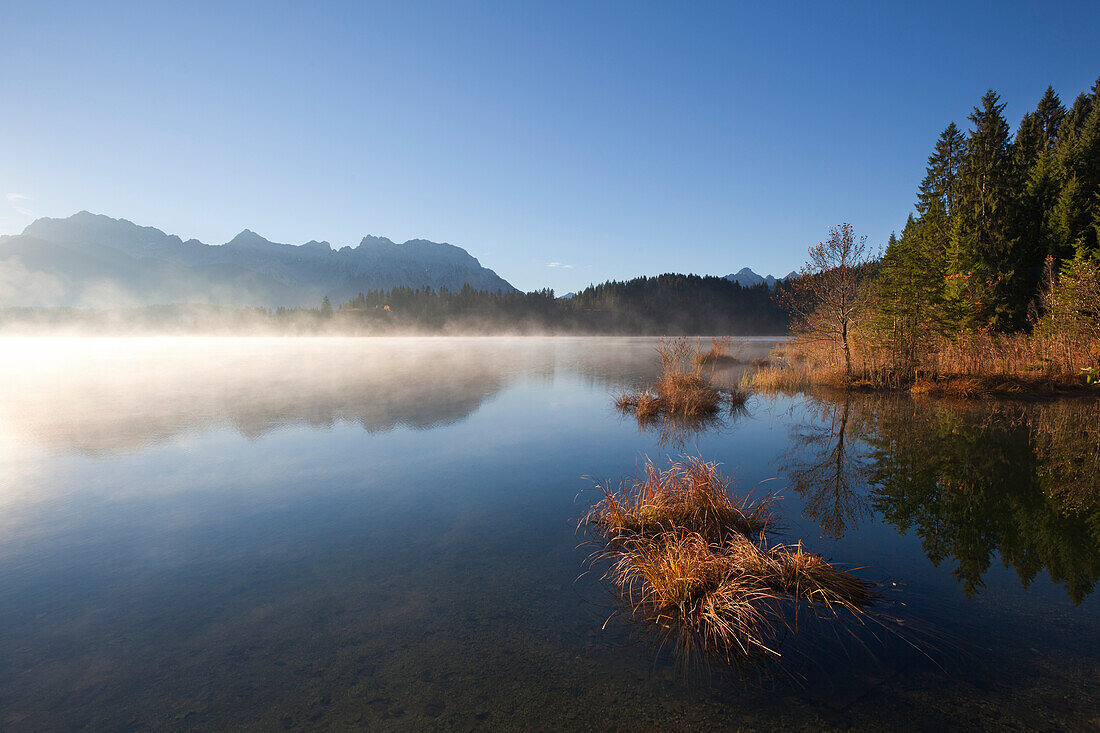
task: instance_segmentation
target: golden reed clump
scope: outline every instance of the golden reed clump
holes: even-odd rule
[[[697,367],[739,364],[740,360],[731,354],[732,346],[732,337],[711,338],[711,348],[707,351],[697,350],[692,359],[693,365]]]
[[[741,389],[731,389],[725,394],[714,388],[702,374],[701,369],[703,362],[696,360],[699,356],[686,339],[682,339],[664,340],[657,347],[661,368],[660,376],[652,386],[622,392],[616,397],[615,404],[621,411],[633,413],[640,421],[651,421],[662,418],[681,421],[702,420],[716,415],[722,402],[727,400],[732,407],[742,405],[748,397]]]
[[[634,535],[608,554],[610,568],[606,577],[617,588],[635,620],[650,624],[672,634],[680,651],[700,651],[738,666],[761,656],[780,656],[777,641],[778,633],[789,630],[787,607],[823,615],[863,615],[876,599],[870,583],[836,567],[801,545],[766,547],[742,535],[732,534],[720,542],[709,542],[699,533],[678,529],[660,533]]]
[[[673,635],[676,647],[683,652],[700,651],[739,667],[760,657],[779,656],[776,640],[779,632],[787,628],[787,607],[806,608],[815,613],[864,615],[876,599],[870,583],[840,569],[800,544],[767,546],[766,537],[775,522],[772,496],[758,502],[732,497],[731,482],[720,474],[715,464],[688,457],[662,470],[647,461],[642,478],[628,479],[617,491],[603,485],[603,497],[581,521],[605,544],[605,550],[592,556],[610,566],[604,576],[618,592],[634,619]]]
[[[641,477],[629,478],[616,490],[610,485],[599,486],[604,495],[581,520],[606,541],[620,540],[630,536],[682,529],[696,533],[715,542],[730,533],[755,534],[766,531],[774,522],[775,518],[771,510],[774,496],[754,503],[749,497],[737,499],[730,493],[731,481],[722,475],[716,464],[692,456],[671,463],[667,469],[659,469],[650,461],[646,462]]]

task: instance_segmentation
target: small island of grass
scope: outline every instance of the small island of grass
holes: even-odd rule
[[[758,659],[781,656],[777,639],[788,629],[791,609],[839,618],[842,612],[859,618],[866,615],[876,599],[871,584],[806,550],[800,541],[794,545],[768,545],[767,535],[774,527],[773,496],[756,501],[732,496],[731,482],[720,473],[715,464],[689,457],[662,470],[647,462],[642,478],[627,479],[620,487],[601,486],[604,496],[580,521],[606,548],[592,557],[608,566],[604,577],[621,598],[631,618],[659,631],[671,633],[679,652],[699,651],[739,668]]]
[[[615,404],[621,411],[633,413],[641,422],[664,418],[678,420],[700,420],[714,416],[724,402],[733,407],[743,404],[748,397],[742,390],[736,387],[720,390],[713,386],[702,373],[699,355],[686,339],[664,340],[657,347],[661,368],[660,376],[653,385],[624,391],[616,397]]]

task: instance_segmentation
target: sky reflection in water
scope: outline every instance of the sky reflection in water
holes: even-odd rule
[[[0,727],[17,730],[86,727],[329,727],[686,727],[722,725],[798,728],[985,723],[1039,726],[1096,719],[1099,611],[1093,591],[1100,571],[1096,405],[972,405],[890,398],[752,398],[746,413],[674,439],[622,417],[611,406],[614,391],[654,378],[651,339],[32,340],[5,341],[0,395]],[[625,622],[606,620],[614,605],[594,576],[580,577],[586,552],[574,527],[597,481],[634,473],[645,456],[658,460],[683,451],[722,462],[740,487],[779,490],[786,535],[880,583],[897,583],[892,611],[932,640],[931,659],[900,639],[791,642],[783,673],[748,687],[722,676],[688,678]],[[767,341],[742,347],[746,359],[767,353]],[[736,380],[737,367],[717,378]]]

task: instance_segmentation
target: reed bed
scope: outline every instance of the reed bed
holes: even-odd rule
[[[617,590],[633,619],[673,636],[680,651],[697,650],[739,667],[762,657],[780,657],[777,640],[790,627],[788,610],[806,608],[819,615],[865,615],[876,599],[870,583],[839,569],[801,544],[767,546],[767,534],[775,527],[774,496],[757,502],[733,497],[730,481],[711,463],[687,457],[662,470],[647,462],[642,477],[626,481],[617,491],[603,485],[603,497],[581,520],[606,546],[592,557],[608,564],[604,578]]]
[[[624,391],[615,397],[615,406],[622,411],[632,413],[640,420],[651,420],[662,417],[684,421],[707,419],[715,415],[724,401],[729,403],[731,408],[743,405],[749,395],[738,387],[723,391],[715,389],[701,373],[701,364],[697,362],[698,354],[684,338],[662,341],[657,348],[662,371],[653,385]]]
[[[768,393],[804,391],[811,387],[874,390],[907,390],[916,395],[968,399],[996,396],[1040,397],[1065,393],[1100,394],[1100,383],[1093,376],[1100,365],[1100,342],[1083,337],[1073,339],[1049,335],[1038,329],[1033,333],[1002,334],[982,331],[948,336],[932,334],[901,354],[874,333],[856,329],[852,345],[853,362],[851,374],[845,370],[842,351],[836,343],[799,337],[772,351],[771,363],[742,378],[741,388]]]
[[[796,393],[804,391],[810,387],[811,381],[808,371],[801,366],[787,365],[778,365],[771,362],[760,367],[754,372],[749,373],[743,376],[740,383],[740,389],[743,393],[760,392],[765,394]]]
[[[740,363],[739,359],[731,353],[732,349],[732,337],[711,338],[711,348],[706,351],[698,350],[692,357],[693,365],[697,367],[723,365],[731,365]]]
[[[1075,344],[1071,350],[1039,334],[1006,334],[976,333],[949,338],[931,336],[917,357],[902,368],[894,355],[872,342],[855,340],[853,352],[853,370],[849,375],[843,367],[843,358],[835,344],[796,339],[773,351],[769,363],[742,377],[740,384],[742,390],[767,394],[804,392],[814,387],[866,391],[903,390],[915,395],[965,400],[989,397],[1045,397],[1066,394],[1100,394],[1100,384],[1090,379],[1090,370],[1075,365],[1100,363],[1100,347]]]
[[[690,531],[712,541],[718,541],[731,533],[754,534],[764,532],[776,522],[772,509],[775,499],[771,495],[755,502],[750,497],[736,498],[731,491],[732,482],[719,471],[717,465],[693,456],[674,462],[664,471],[647,460],[641,477],[628,479],[616,490],[610,485],[602,485],[603,498],[592,507],[582,520],[606,541],[622,540],[632,536],[659,533],[678,529]]]

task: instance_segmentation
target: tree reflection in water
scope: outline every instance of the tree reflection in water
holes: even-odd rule
[[[954,566],[953,574],[969,597],[979,592],[995,554],[1017,573],[1025,588],[1043,570],[1078,604],[1093,591],[1100,576],[1100,418],[1094,401],[1065,401],[1041,404],[995,402],[963,403],[895,397],[850,395],[836,399],[810,398],[815,420],[792,428],[793,447],[784,466],[791,486],[807,500],[805,513],[833,537],[839,537],[871,507],[901,532],[915,531],[927,556],[936,566],[948,559]]]
[[[868,477],[871,471],[866,445],[860,442],[859,414],[853,408],[851,394],[839,401],[807,397],[807,418],[796,423],[790,430],[790,448],[781,460],[780,469],[787,479],[788,485],[804,499],[804,516],[818,524],[827,536],[837,540],[871,512],[866,490]]]

